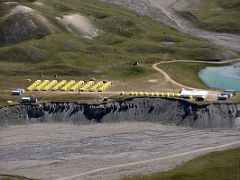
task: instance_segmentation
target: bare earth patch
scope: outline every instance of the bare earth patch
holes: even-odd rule
[[[69,15],[65,15],[61,18],[62,17],[56,17],[57,20],[65,27],[67,31],[89,38],[93,38],[98,36],[101,32],[101,30],[100,30],[95,27],[94,26],[89,19],[79,14],[73,14]]]
[[[156,79],[149,79],[148,82],[153,83],[155,83],[159,81]]]

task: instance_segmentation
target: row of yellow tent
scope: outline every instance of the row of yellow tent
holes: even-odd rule
[[[125,95],[132,96],[140,96],[138,97],[143,96],[149,96],[164,97],[172,97],[179,98],[180,96],[180,94],[178,93],[167,93],[151,92],[121,92],[122,97],[123,96]]]
[[[61,88],[61,87],[67,83],[67,81],[65,80],[63,80],[61,81],[55,85],[52,89],[52,91],[56,91]]]
[[[84,81],[80,81],[78,82],[70,88],[70,91],[76,91],[79,87],[85,83]]]
[[[94,81],[90,81],[85,84],[85,82],[84,81],[80,81],[76,82],[75,80],[71,80],[68,82],[65,80],[63,80],[59,82],[56,81],[58,80],[51,80],[53,81],[46,80],[42,81],[40,80],[36,80],[34,83],[27,87],[27,90],[30,91],[49,91],[47,90],[55,91],[59,90],[64,91],[70,90],[71,91],[76,91],[80,88],[80,91],[84,92],[85,91],[89,89],[90,92],[94,92],[97,91],[102,92],[106,90],[111,84],[111,82],[108,82],[104,83],[103,81],[99,81],[96,85]],[[83,87],[79,87],[83,85],[84,85]]]
[[[102,87],[104,83],[102,82],[104,81],[100,81],[91,88],[90,89],[90,90],[88,91],[93,92],[97,91],[98,88]]]
[[[43,82],[40,80],[36,80],[35,82],[28,87],[27,88],[28,92],[29,91],[35,90],[33,89],[35,88],[40,84]]]
[[[102,92],[106,90],[112,83],[113,82],[108,82],[106,83],[101,87],[97,90],[100,92]]]
[[[67,91],[67,89],[68,89],[75,84],[75,80],[72,80],[70,81],[61,88],[61,91]]]
[[[55,80],[53,80],[41,90],[46,91],[47,91],[53,87],[53,86],[57,84],[57,81]]]
[[[38,91],[39,91],[45,87],[49,82],[49,80],[45,80],[41,83],[33,90]]]
[[[81,88],[80,87],[80,91],[84,92],[85,91],[89,88],[94,84],[94,81],[90,81],[86,84]]]

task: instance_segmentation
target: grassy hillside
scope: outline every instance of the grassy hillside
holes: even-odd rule
[[[147,17],[140,16],[135,13],[113,5],[106,4],[98,0],[57,0],[50,1],[42,0],[37,2],[43,2],[43,5],[39,5],[27,0],[18,0],[19,4],[33,8],[37,12],[48,20],[52,27],[54,33],[44,37],[32,37],[19,43],[13,43],[0,46],[0,65],[6,67],[0,69],[0,75],[33,75],[45,74],[49,75],[56,74],[80,76],[93,76],[112,77],[116,79],[124,79],[152,73],[147,66],[156,61],[172,59],[191,59],[214,60],[223,59],[226,54],[222,51],[201,40],[185,35],[154,21]],[[55,17],[74,13],[78,13],[89,18],[94,25],[103,31],[101,35],[94,39],[88,39],[75,34],[68,33],[57,21]],[[0,15],[6,14],[10,8],[6,5],[0,4]],[[131,66],[132,62],[138,60],[143,66],[135,67]],[[2,17],[0,20],[0,33],[6,22]],[[163,41],[171,41],[176,43],[173,45],[165,45],[160,43]],[[17,22],[19,17],[13,18]],[[11,4],[11,9],[15,6]]]
[[[163,64],[159,65],[159,67],[169,74],[170,74],[171,78],[175,80],[175,81],[187,86],[192,87],[206,89],[208,88],[201,80],[198,75],[198,72],[202,69],[210,65],[194,63],[179,62],[175,62],[177,63]],[[183,70],[184,68],[184,72]]]
[[[170,171],[166,172],[158,173],[146,176],[138,176],[134,177],[124,178],[126,180],[160,180],[158,179],[165,180],[172,180],[176,179],[189,180],[203,180],[201,179],[210,180],[216,179],[221,180],[225,180],[229,179],[234,180],[238,180],[240,177],[240,148],[236,148],[238,149],[234,149],[225,151],[211,153],[197,158],[192,160],[193,161],[188,162],[183,165],[176,168]]]
[[[181,12],[179,12],[182,16],[192,21],[196,26],[209,30],[220,32],[233,33],[240,34],[240,0],[210,0],[212,1],[206,0],[202,0],[200,4],[195,7],[192,7]]]

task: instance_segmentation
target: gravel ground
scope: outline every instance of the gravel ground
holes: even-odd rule
[[[165,170],[176,166],[176,165],[200,155],[214,150],[218,150],[240,145],[239,139],[240,135],[240,131],[229,130],[215,131],[199,130],[195,130],[188,128],[183,128],[172,126],[165,126],[153,123],[129,123],[108,123],[93,125],[86,125],[76,126],[68,124],[42,124],[2,127],[0,130],[0,174],[11,174],[40,179],[57,179],[61,180],[68,179],[118,179],[125,175],[144,174]]]

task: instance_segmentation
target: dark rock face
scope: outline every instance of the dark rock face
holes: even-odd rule
[[[110,102],[105,104],[95,105],[72,103],[47,103],[36,105],[19,105],[0,108],[0,126],[34,123],[61,122],[67,123],[82,124],[95,123],[112,122],[135,121],[144,121],[153,122],[170,125],[172,124],[202,129],[205,128],[239,128],[238,116],[240,107],[240,104],[219,104],[197,105],[181,100],[157,98],[136,98],[123,101]]]

